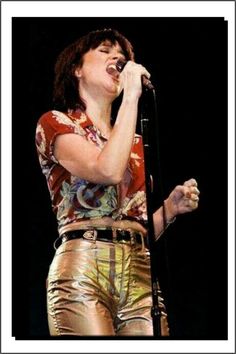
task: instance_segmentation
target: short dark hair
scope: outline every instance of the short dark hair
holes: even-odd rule
[[[86,53],[91,49],[95,49],[103,42],[107,40],[111,42],[114,46],[117,41],[125,55],[126,60],[134,60],[134,54],[132,45],[123,35],[116,30],[112,29],[103,29],[101,30],[91,31],[64,49],[58,57],[55,66],[55,74],[53,96],[53,100],[54,108],[63,111],[67,111],[70,109],[74,110],[79,109],[85,112],[86,106],[79,94],[78,89],[78,80],[74,74],[75,69],[78,65],[82,64],[83,56]]]

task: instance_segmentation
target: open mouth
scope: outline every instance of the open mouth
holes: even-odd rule
[[[117,80],[119,76],[119,72],[118,72],[115,64],[113,63],[114,64],[109,64],[106,68],[107,73]]]

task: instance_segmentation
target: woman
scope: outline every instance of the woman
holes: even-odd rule
[[[36,136],[36,144],[42,170],[46,177],[52,201],[52,206],[57,218],[59,236],[55,243],[56,253],[49,270],[47,294],[49,327],[51,335],[73,335],[130,336],[153,335],[151,312],[152,301],[150,277],[150,263],[145,224],[147,220],[142,137],[135,134],[139,99],[142,92],[142,76],[150,77],[149,72],[141,65],[134,62],[134,54],[130,42],[117,31],[110,29],[92,31],[68,47],[59,55],[55,68],[54,101],[56,110],[45,113],[38,122]],[[172,222],[178,214],[188,212],[198,208],[198,192],[196,180],[191,179],[182,185],[175,188],[164,202],[166,220],[163,220],[162,206],[153,215],[155,236],[158,240],[165,226]],[[160,296],[159,302],[161,317],[161,335],[168,336],[168,327],[164,304]],[[112,103],[122,92],[123,96],[114,125],[111,124]],[[115,69],[118,58],[128,62],[121,73]]]

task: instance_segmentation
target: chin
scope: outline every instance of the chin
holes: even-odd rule
[[[109,86],[107,89],[107,92],[111,93],[109,94],[115,97],[114,98],[114,99],[119,96],[120,92],[121,92],[120,87],[121,86],[115,85],[111,85],[113,86]]]

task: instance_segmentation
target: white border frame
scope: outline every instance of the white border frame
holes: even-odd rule
[[[41,1],[5,1],[1,3],[2,9],[1,28],[2,38],[2,110],[1,114],[2,118],[1,146],[2,156],[2,254],[2,275],[2,331],[1,335],[2,341],[2,349],[4,353],[35,353],[39,352],[52,353],[77,353],[81,352],[108,353],[116,349],[112,352],[161,353],[171,352],[175,353],[200,352],[230,353],[235,351],[235,320],[234,316],[235,312],[235,287],[234,278],[235,262],[234,257],[235,245],[234,241],[235,219],[235,205],[234,201],[235,191],[235,124],[234,120],[235,114],[235,104],[234,100],[235,88],[235,73],[234,69],[235,59],[235,34],[234,1],[181,1],[128,1],[122,2],[110,1]],[[228,175],[229,197],[228,212],[229,238],[228,257],[229,267],[228,275],[229,291],[228,302],[230,310],[229,315],[229,339],[225,341],[162,341],[122,340],[93,340],[69,341],[36,341],[17,341],[11,335],[11,274],[11,164],[11,58],[11,17],[75,17],[76,13],[80,17],[109,17],[113,16],[122,17],[181,17],[224,17],[228,22],[228,67],[229,71],[228,80],[228,106],[229,110],[228,131],[228,164],[229,168]],[[126,10],[124,15],[124,5]]]

